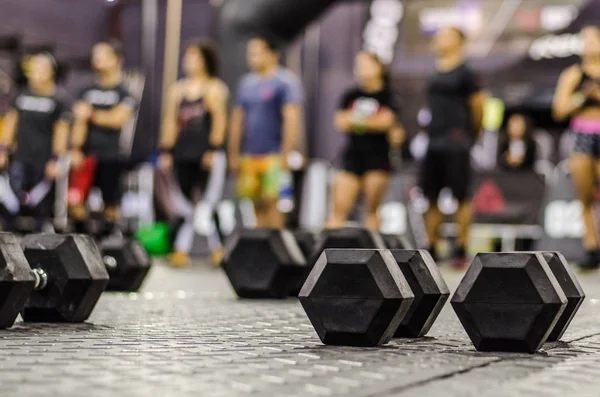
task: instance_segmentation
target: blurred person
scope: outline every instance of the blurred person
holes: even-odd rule
[[[181,212],[185,220],[177,233],[175,244],[175,250],[170,259],[172,264],[179,267],[187,266],[190,262],[189,253],[193,244],[193,221],[194,211],[191,204],[195,201],[194,192],[196,188],[201,189],[205,201],[211,205],[207,216],[218,224],[214,210],[222,192],[225,176],[226,166],[223,151],[226,132],[228,92],[226,85],[217,77],[219,68],[217,51],[214,45],[207,41],[196,40],[188,45],[183,57],[183,69],[185,77],[171,86],[160,141],[160,149],[159,168],[164,171],[174,170],[181,191],[189,202]],[[212,262],[216,265],[221,261],[222,247],[218,237],[211,235],[209,240]],[[216,183],[209,184],[210,176],[221,174]]]
[[[112,231],[118,221],[121,196],[121,179],[123,172],[123,163],[120,153],[119,143],[121,130],[132,117],[137,104],[123,82],[123,55],[122,44],[116,41],[98,42],[92,49],[91,64],[95,74],[95,81],[82,89],[73,108],[74,122],[71,141],[71,166],[76,170],[82,168],[86,156],[95,158],[97,163],[93,177],[93,186],[100,189],[104,203],[104,218],[106,225],[105,233]],[[84,223],[88,216],[85,203],[71,208],[70,212],[76,223],[78,232],[84,230]]]
[[[356,57],[354,70],[358,85],[348,90],[342,97],[339,109],[335,115],[335,125],[337,129],[348,136],[347,143],[343,153],[343,170],[338,174],[333,189],[333,211],[327,223],[328,228],[339,228],[344,226],[361,190],[365,197],[366,216],[364,222],[367,229],[379,230],[379,221],[377,212],[388,186],[392,169],[390,158],[391,145],[397,150],[402,143],[404,133],[402,127],[397,123],[395,114],[397,110],[387,78],[387,68],[375,54],[361,51]]]
[[[523,170],[532,171],[535,165],[537,150],[537,146],[532,134],[533,126],[532,120],[527,116],[521,113],[514,113],[508,119],[505,134],[501,139],[499,146],[497,163],[500,169],[508,171],[516,171]]]
[[[303,90],[299,81],[293,73],[279,64],[279,52],[274,44],[262,37],[255,37],[247,43],[247,59],[251,72],[243,77],[239,85],[231,118],[231,130],[229,146],[230,169],[234,172],[238,172],[238,196],[252,200],[254,204],[258,228],[282,228],[285,223],[285,217],[277,207],[284,173],[289,170],[288,162],[289,154],[295,149],[302,130],[302,108],[304,100]]]
[[[596,26],[586,26],[580,32],[583,42],[583,46],[580,63],[570,66],[561,73],[556,90],[553,106],[553,114],[556,120],[561,121],[571,118],[570,126],[575,136],[575,144],[570,159],[571,176],[579,199],[583,207],[582,213],[585,229],[582,244],[587,253],[585,261],[579,265],[584,269],[597,269],[600,261],[600,255],[597,228],[593,214],[595,201],[594,191],[600,169],[600,28]]]
[[[14,230],[14,216],[28,207],[33,211],[26,211],[35,218],[34,232],[41,231],[43,224],[51,218],[53,212],[54,196],[53,191],[54,183],[59,174],[59,157],[67,151],[70,117],[70,107],[66,93],[57,87],[58,71],[57,60],[49,53],[43,52],[31,56],[26,62],[25,74],[27,81],[27,86],[17,93],[4,120],[0,146],[0,169],[8,168],[10,185],[15,196],[11,208],[7,208],[12,215],[8,217],[5,230]]]
[[[466,249],[469,239],[469,230],[472,220],[472,210],[470,190],[472,175],[470,151],[476,140],[481,128],[485,98],[478,78],[465,61],[463,51],[466,38],[462,31],[454,27],[447,27],[437,32],[432,43],[436,58],[435,69],[429,77],[427,84],[427,97],[432,119],[428,127],[429,141],[427,152],[421,166],[420,187],[430,204],[425,216],[426,227],[430,245],[429,249],[435,257],[435,249],[439,236],[439,231],[444,217],[437,205],[439,195],[444,187],[448,187],[458,202],[458,208],[455,217],[458,228],[458,234],[453,254],[453,267],[462,268],[467,265]]]

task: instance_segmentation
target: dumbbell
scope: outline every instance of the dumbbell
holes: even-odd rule
[[[109,277],[102,261],[101,253],[92,238],[82,235],[67,235],[43,234],[26,236],[20,241],[14,234],[0,232],[0,329],[11,327],[20,312],[25,322],[83,322],[89,317],[99,298],[107,285]]]
[[[300,246],[291,232],[287,230],[273,229],[241,229],[232,236],[226,245],[222,267],[237,295],[241,298],[284,298],[297,292],[309,273],[309,266]]]
[[[100,249],[102,253],[103,261],[110,276],[107,291],[135,292],[139,290],[142,284],[146,278],[152,266],[152,260],[143,246],[137,240],[120,236],[113,236],[105,239],[100,242]]]
[[[563,256],[556,252],[515,252],[513,253],[480,253],[474,259],[451,300],[452,306],[476,350],[483,351],[536,352],[546,340],[556,340],[562,336],[585,298],[585,294]]]
[[[319,257],[299,295],[300,302],[323,344],[359,346],[376,346],[387,343],[393,337],[419,337],[426,334],[435,320],[449,296],[449,291],[436,265],[428,252],[422,250],[353,249],[326,249]]]

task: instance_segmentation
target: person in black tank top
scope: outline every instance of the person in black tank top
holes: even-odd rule
[[[598,177],[597,172],[600,168],[600,28],[596,26],[583,27],[581,34],[583,42],[583,50],[580,64],[573,65],[562,72],[559,79],[553,104],[553,114],[556,120],[561,121],[571,118],[571,129],[575,138],[575,142],[573,152],[570,158],[570,170],[575,189],[582,204],[582,215],[585,226],[585,230],[582,242],[587,254],[585,261],[579,265],[585,269],[598,269],[600,261],[600,248],[597,228],[594,216],[595,197],[594,192]]]
[[[19,92],[12,100],[9,111],[5,117],[0,152],[0,168],[4,169],[8,166],[10,183],[15,199],[9,211],[14,215],[19,214],[35,217],[34,231],[40,231],[43,224],[52,216],[54,199],[53,188],[54,182],[59,173],[59,159],[66,151],[69,131],[70,109],[66,94],[56,86],[58,68],[55,58],[50,53],[39,53],[28,60],[26,73],[28,85]],[[5,230],[12,231],[14,224],[14,216],[8,216]],[[9,153],[13,154],[9,165]]]
[[[183,69],[186,77],[174,84],[171,88],[160,140],[159,170],[166,172],[173,170],[182,193],[185,198],[185,203],[180,210],[182,221],[176,232],[175,249],[170,258],[172,264],[177,267],[187,266],[190,262],[189,254],[193,243],[194,229],[193,224],[194,212],[205,208],[204,215],[218,228],[218,221],[214,210],[222,192],[226,168],[225,159],[223,151],[226,129],[228,90],[224,83],[217,78],[218,70],[217,52],[213,44],[206,41],[195,41],[188,45],[183,58]],[[209,245],[212,253],[211,258],[214,264],[219,264],[222,254],[222,249],[219,239],[211,234],[209,238]],[[196,202],[201,203],[194,209]]]

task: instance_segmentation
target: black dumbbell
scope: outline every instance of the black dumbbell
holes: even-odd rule
[[[336,229],[325,229],[318,235],[311,261],[313,264],[325,249],[384,249],[388,248],[385,243],[382,237],[378,232],[370,231],[366,229],[355,227],[347,227]]]
[[[449,296],[449,291],[428,251],[415,250],[327,249],[319,258],[301,291],[299,298],[310,320],[323,343],[359,346],[374,346],[386,343],[393,337],[420,337],[427,333],[440,312]]]
[[[449,297],[449,290],[436,264],[428,251],[424,250],[391,250],[392,255],[412,290],[415,298],[408,312],[395,332],[394,337],[417,338],[426,335],[435,321]]]
[[[376,346],[388,343],[409,310],[415,296],[389,250],[357,249],[326,249],[319,257],[299,295],[299,299],[309,319],[322,342],[329,345]]]
[[[393,250],[399,249],[400,250],[410,250],[414,248],[406,236],[402,235],[390,234],[382,234],[383,241],[388,249]]]
[[[83,322],[88,318],[105,288],[109,279],[98,247],[90,237],[81,235],[67,235],[45,234],[25,236],[21,241],[14,235],[7,233],[0,233],[0,328],[7,328],[13,325],[16,318],[20,312],[24,321],[43,322]]]
[[[226,246],[222,267],[237,295],[242,298],[284,298],[293,294],[304,281],[309,273],[307,262],[298,243],[290,231],[275,229],[242,229],[234,234]]]
[[[452,298],[451,303],[461,323],[477,350],[486,351],[536,352],[551,335],[553,340],[559,338],[569,324],[584,298],[584,294],[561,254],[552,252],[516,252],[514,253],[481,253],[476,256]],[[569,298],[565,295],[564,290],[568,290]]]
[[[143,246],[136,240],[130,238],[119,236],[112,236],[101,241],[100,246],[103,258],[103,261],[110,276],[110,280],[107,287],[107,291],[135,292],[139,290],[142,284],[146,278],[152,266],[152,260]]]

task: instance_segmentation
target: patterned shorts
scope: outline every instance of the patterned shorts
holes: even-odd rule
[[[585,133],[576,131],[574,133],[575,138],[574,142],[573,153],[584,154],[589,155],[596,159],[600,159],[600,134]]]
[[[266,155],[264,156],[246,156],[241,159],[238,183],[238,194],[240,198],[247,198],[253,200],[260,198],[278,198],[280,188],[281,166],[279,155]]]

